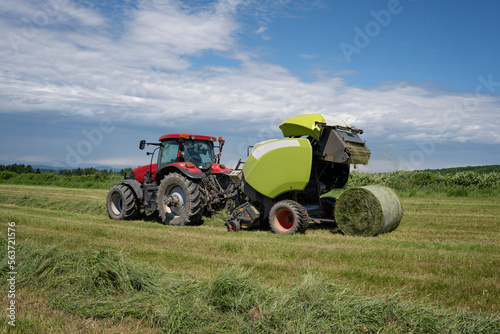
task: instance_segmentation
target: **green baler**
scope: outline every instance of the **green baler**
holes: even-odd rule
[[[336,120],[332,117],[319,114],[305,114],[291,117],[279,124],[285,138],[267,141],[256,144],[248,157],[241,170],[236,169],[231,174],[231,180],[239,186],[240,196],[231,209],[231,213],[226,221],[226,225],[229,231],[254,228],[268,221],[272,230],[279,234],[290,234],[306,231],[310,219],[326,222],[334,222],[335,198],[319,196],[335,188],[342,188],[347,182],[351,164],[367,164],[371,153],[359,136],[364,131],[347,126],[344,122]]]

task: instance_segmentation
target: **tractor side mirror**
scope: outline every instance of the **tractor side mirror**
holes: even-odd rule
[[[140,143],[139,148],[140,150],[144,150],[146,145],[146,141],[145,140],[141,140]]]

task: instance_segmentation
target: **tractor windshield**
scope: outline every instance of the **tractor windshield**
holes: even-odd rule
[[[206,169],[210,168],[215,161],[215,157],[213,145],[213,142],[209,141],[197,140],[185,140],[184,143],[184,160],[195,164],[198,168],[202,169]]]
[[[191,162],[201,169],[208,169],[215,161],[215,157],[213,145],[213,142],[201,140],[185,140],[183,143],[183,150],[179,158],[179,161]],[[179,146],[179,139],[169,139],[161,142],[161,153],[159,157],[159,169],[163,168],[163,167],[172,163],[177,162]]]

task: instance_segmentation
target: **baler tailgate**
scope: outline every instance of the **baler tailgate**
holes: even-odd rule
[[[366,147],[365,143],[358,135],[358,130],[348,128],[344,128],[325,126],[321,134],[319,152],[316,152],[322,160],[337,163],[360,164],[367,164],[370,157],[370,150]]]

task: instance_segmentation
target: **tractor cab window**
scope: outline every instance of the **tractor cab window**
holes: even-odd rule
[[[179,145],[179,140],[177,139],[168,139],[170,140],[162,141],[161,146],[161,153],[159,159],[159,161],[160,169],[169,164],[176,162],[177,158],[178,151]]]
[[[197,167],[201,169],[206,169],[210,168],[215,161],[215,157],[213,145],[213,142],[209,141],[195,140],[185,140],[184,143],[184,160],[193,163]]]

